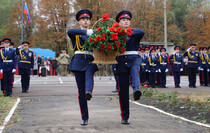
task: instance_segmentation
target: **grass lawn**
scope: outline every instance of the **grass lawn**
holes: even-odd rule
[[[8,114],[11,109],[15,103],[16,102],[16,98],[12,97],[3,97],[3,95],[4,94],[0,93],[0,127],[2,125],[5,119],[5,118]]]

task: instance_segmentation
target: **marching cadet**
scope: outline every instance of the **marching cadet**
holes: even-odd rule
[[[30,83],[30,78],[31,70],[33,69],[34,63],[34,55],[33,51],[28,49],[28,48],[30,44],[29,42],[25,41],[21,43],[23,44],[17,48],[16,49],[16,54],[20,56],[20,60],[18,65],[19,69],[19,73],[21,76],[22,93],[28,93],[28,91]]]
[[[143,86],[146,81],[148,79],[146,77],[146,73],[148,70],[148,57],[146,57],[144,51],[145,53],[145,49],[141,48],[140,49],[140,55],[142,62],[140,68],[140,81]]]
[[[168,88],[166,86],[166,77],[168,70],[168,57],[166,53],[166,49],[165,48],[161,48],[160,50],[161,54],[160,54],[158,62],[159,63],[158,67],[159,65],[160,79],[160,87],[164,88]]]
[[[159,63],[157,67],[158,71],[156,74],[156,85],[160,87],[161,87],[160,80],[158,79],[161,79],[161,72],[159,67],[160,67]],[[155,46],[155,48],[157,53],[157,57],[160,57],[161,56],[161,52],[160,51],[162,47],[163,49],[163,46],[162,45],[159,45]]]
[[[6,91],[4,95],[5,96],[12,96],[12,85],[13,73],[16,71],[15,66],[16,68],[15,59],[15,51],[13,49],[9,48],[10,42],[11,44],[11,39],[7,38],[4,38],[3,40],[5,48],[0,50],[0,56],[1,54],[0,63],[0,70],[2,74],[3,72],[4,83]]]
[[[5,89],[3,78],[1,80],[1,92],[5,93],[6,90]],[[2,39],[0,42],[0,49],[4,49],[4,43]]]
[[[204,83],[203,78],[203,72],[201,71],[201,67],[200,66],[198,72],[199,72],[200,86],[203,86]],[[199,47],[199,48],[200,60],[203,53],[203,47]]]
[[[208,86],[208,70],[207,72],[208,66],[208,60],[209,58],[207,52],[207,47],[203,47],[202,50],[202,55],[200,55],[201,60],[200,63],[200,68],[202,69],[200,69],[203,76],[203,80],[204,86]]]
[[[169,57],[170,61],[171,59],[173,63],[172,62],[172,67],[174,78],[175,88],[181,88],[180,85],[180,79],[181,73],[183,70],[183,65],[184,65],[183,61],[183,57],[179,52],[180,48],[179,46],[175,46],[174,48],[175,52]]]
[[[200,57],[198,52],[196,50],[195,52],[196,46],[196,44],[190,44],[190,48],[188,48],[186,52],[182,55],[185,57],[188,57],[188,62],[187,67],[188,71],[189,85],[190,88],[197,88],[196,85],[196,76],[198,69],[200,61]]]
[[[87,100],[89,100],[92,98],[92,94],[94,81],[94,74],[98,69],[96,65],[97,64],[91,64],[94,59],[93,54],[92,52],[84,51],[83,45],[84,45],[87,38],[92,35],[93,31],[93,30],[89,28],[91,21],[92,16],[92,12],[86,9],[84,9],[79,11],[76,15],[76,19],[80,25],[80,29],[69,29],[67,33],[70,38],[71,39],[75,54],[74,55],[72,59],[68,69],[73,72],[75,73],[75,77],[78,88],[78,92],[79,102],[81,112],[82,120],[81,125],[87,125],[89,117],[88,112]]]
[[[156,88],[155,80],[156,78],[156,72],[158,71],[157,68],[158,62],[158,58],[156,54],[156,50],[155,49],[151,49],[150,52],[151,53],[148,59],[148,69],[150,81],[150,84],[152,88]]]
[[[133,89],[133,94],[134,100],[139,100],[141,95],[140,88],[139,70],[140,68],[141,60],[138,54],[139,44],[140,40],[142,39],[144,35],[144,31],[139,29],[132,29],[132,33],[133,32],[131,36],[127,38],[126,47],[126,51],[122,54],[119,55],[116,59],[118,63],[116,66],[118,76],[119,84],[119,99],[121,106],[121,116],[122,118],[121,123],[124,124],[129,124],[128,120],[129,118],[129,76],[130,76],[132,81],[131,85]],[[124,11],[119,12],[117,16],[116,15],[116,20],[119,24],[119,25],[123,27],[127,30],[131,23],[131,20],[132,16],[131,12],[127,10],[122,10]]]
[[[9,48],[13,49],[14,47],[14,43],[12,41],[9,46]],[[12,91],[13,89],[14,78],[14,74],[16,73],[13,73],[12,86]],[[15,63],[17,67],[17,57],[15,55]],[[16,68],[16,67],[15,66],[15,68]]]

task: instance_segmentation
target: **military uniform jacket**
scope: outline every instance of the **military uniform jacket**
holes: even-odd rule
[[[141,54],[140,57],[142,61],[140,70],[141,72],[145,72],[148,71],[148,56],[147,58],[144,54],[143,57]]]
[[[15,55],[16,57],[15,53],[15,50],[14,50],[10,48],[9,49],[7,52],[5,50],[7,49],[1,49],[0,52],[0,70],[2,69],[4,71],[11,71],[12,69],[16,69],[16,64]]]
[[[188,65],[186,66],[193,68],[198,68],[198,67],[200,64],[200,57],[198,52],[194,51],[195,52],[190,51],[186,51],[183,56],[186,57],[187,55],[188,59]]]
[[[183,56],[180,54],[173,54],[175,55],[172,54],[169,58],[171,61],[173,58],[172,69],[173,71],[180,72],[181,67],[183,70],[183,64],[184,66],[183,60]]]
[[[209,55],[207,54],[204,55],[203,53],[200,57],[200,67],[203,69],[207,70],[210,64],[208,63],[210,63],[209,59]]]
[[[155,73],[158,67],[157,68],[158,62],[158,57],[157,56],[153,56],[152,58],[151,54],[148,59],[148,71],[152,73]]]
[[[141,59],[138,54],[133,54],[135,55],[128,55],[122,56],[118,56],[116,59],[118,63],[116,67],[117,71],[117,73],[121,73],[128,72],[130,67],[134,65],[140,65],[141,63]],[[142,39],[144,35],[144,31],[139,29],[132,29],[132,33],[133,32],[131,36],[127,38],[126,47],[126,51],[138,51],[139,47],[139,43],[141,39]]]
[[[26,51],[22,49],[18,49],[17,47],[16,52],[16,54],[19,55],[20,58],[18,66],[19,68],[32,69],[33,69],[34,63],[34,56],[33,51],[28,49],[27,51]]]
[[[94,60],[94,57],[92,55],[84,54],[76,54],[73,56],[68,69],[71,71],[86,71],[89,65],[93,66],[96,72],[98,69],[96,64],[94,64],[90,63]],[[68,35],[71,40],[74,50],[75,51],[79,50],[80,51],[84,51],[83,44],[84,46],[86,39],[89,37],[86,34],[87,30],[79,29],[69,29],[67,32]],[[77,47],[77,44],[81,45]],[[77,42],[78,41],[80,42]],[[81,49],[78,49],[79,48]]]
[[[164,55],[160,55],[159,57],[158,64],[158,69],[160,69],[160,70],[165,72],[166,69],[168,69],[168,56]]]
[[[208,61],[207,59],[208,65],[208,69],[210,69],[210,52],[208,55]]]

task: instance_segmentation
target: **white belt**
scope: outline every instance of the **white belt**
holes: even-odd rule
[[[181,64],[181,62],[174,62],[174,64]]]
[[[93,52],[85,51],[75,51],[75,54],[84,54],[93,55]]]
[[[152,66],[156,66],[156,64],[152,64],[154,65],[150,65]]]
[[[161,65],[166,65],[168,63],[161,63]]]
[[[3,60],[3,62],[13,62],[13,60]]]
[[[125,51],[124,53],[119,55],[119,56],[128,55],[138,55],[138,52],[136,51]]]
[[[207,64],[204,62],[202,62],[202,64]]]
[[[142,63],[143,66],[147,65],[145,64],[147,63]]]

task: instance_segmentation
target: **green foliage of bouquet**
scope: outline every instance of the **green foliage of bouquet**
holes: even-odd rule
[[[103,16],[102,14],[102,19],[100,19],[95,27],[94,27],[92,36],[90,36],[87,40],[84,47],[88,49],[88,51],[92,51],[93,48],[96,48],[98,52],[104,52],[107,54],[109,53],[107,52],[117,51],[122,54],[123,53],[125,52],[126,48],[126,38],[129,36],[131,36],[132,32],[130,28],[127,28],[127,30],[123,27],[122,27],[111,18],[109,18],[109,14],[104,14]]]

